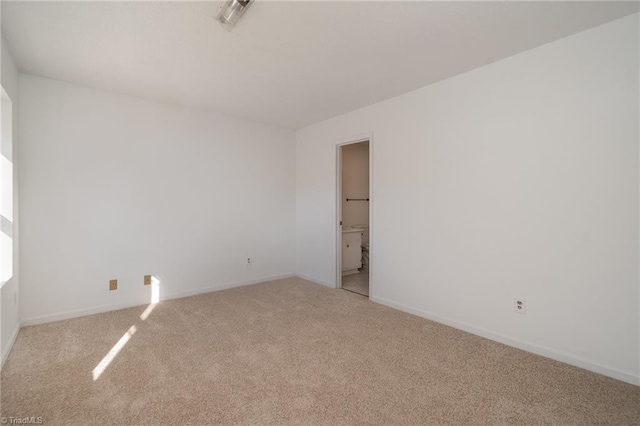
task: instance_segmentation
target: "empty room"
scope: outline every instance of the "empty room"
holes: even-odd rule
[[[1,424],[87,425],[276,424],[317,425],[640,425],[640,3],[609,1],[287,1],[253,0],[187,1],[0,1],[1,42],[0,273]]]

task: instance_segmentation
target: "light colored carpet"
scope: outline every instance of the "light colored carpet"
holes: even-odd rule
[[[342,288],[365,296],[369,296],[369,273],[368,269],[362,268],[358,273],[354,274],[347,275],[342,277]]]
[[[195,424],[472,424],[484,425],[523,424],[640,424],[640,388],[528,353],[370,302],[361,296],[292,278],[159,303],[145,321],[141,320],[142,307],[23,328],[2,373],[2,416],[42,416],[45,425],[133,424],[170,425]],[[92,370],[133,325],[136,331],[95,382]]]

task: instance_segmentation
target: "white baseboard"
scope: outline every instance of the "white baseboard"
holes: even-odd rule
[[[302,279],[318,284],[332,288],[335,288],[335,285],[326,282],[312,277],[301,273],[298,273],[294,275]]]
[[[383,298],[370,296],[371,301],[415,315],[501,343],[600,374],[640,387],[640,376],[608,367],[586,359],[542,346],[529,343],[444,317]],[[149,301],[138,301],[90,308],[25,319],[14,330],[6,348],[2,351],[2,366],[6,360],[18,335],[20,327],[39,324],[117,310],[146,305]],[[235,282],[163,296],[161,300],[170,300],[237,287],[296,276],[302,279],[334,289],[334,285],[301,273],[295,274],[286,274],[261,278],[247,281]]]
[[[1,370],[5,363],[10,353],[17,338],[19,331],[21,327],[21,323],[17,324],[8,342],[7,341],[7,346],[2,350],[1,359],[0,370]]]
[[[42,324],[57,321],[101,313],[141,306],[148,305],[148,300],[137,301],[108,305],[47,315],[25,319],[21,322],[20,326],[26,326]],[[295,276],[293,273],[279,275],[259,278],[251,280],[228,283],[220,285],[166,295],[162,295],[160,301],[176,299],[217,291],[269,281],[287,278]]]
[[[370,297],[371,301],[440,323],[461,330],[510,346],[584,369],[616,379],[633,385],[640,386],[640,376],[629,372],[626,372],[602,365],[596,362],[549,348],[526,342],[510,337],[454,320],[416,308],[410,307],[384,298],[376,297]]]

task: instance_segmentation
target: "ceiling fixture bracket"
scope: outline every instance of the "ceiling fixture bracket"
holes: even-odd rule
[[[226,0],[220,10],[216,18],[221,24],[224,29],[231,32],[244,13],[255,0]]]

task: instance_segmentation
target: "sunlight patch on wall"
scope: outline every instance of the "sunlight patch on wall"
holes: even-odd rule
[[[151,300],[150,304],[140,316],[140,320],[146,320],[154,309],[160,299],[160,288],[159,286],[160,282],[158,278],[152,275],[151,281],[152,279],[151,286]]]

